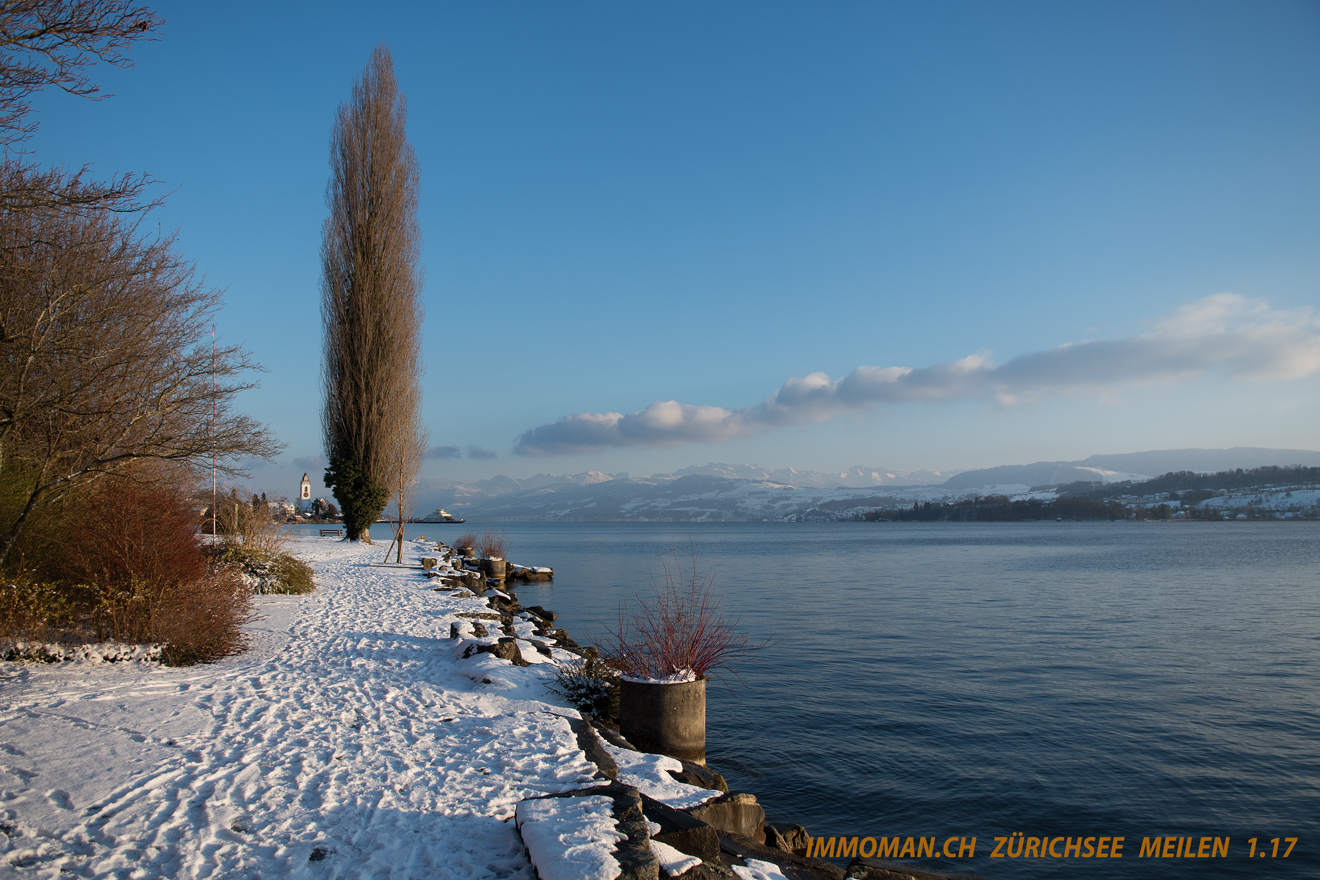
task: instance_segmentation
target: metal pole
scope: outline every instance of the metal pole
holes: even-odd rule
[[[215,340],[215,327],[213,323],[212,332],[212,382],[213,386],[211,424],[209,433],[213,436],[210,439],[213,445],[212,490],[212,533],[213,541],[216,534],[216,455],[214,443],[214,428],[216,412],[215,384],[216,380],[215,371],[216,353]]]

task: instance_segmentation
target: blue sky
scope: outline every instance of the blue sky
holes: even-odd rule
[[[274,427],[287,452],[253,472],[253,488],[291,492],[320,449],[319,251],[331,121],[377,42],[391,48],[420,168],[426,286],[424,408],[434,455],[424,469],[429,480],[592,470],[655,473],[713,460],[836,471],[858,464],[896,469],[975,467],[1160,448],[1251,445],[1316,449],[1320,429],[1320,3],[1214,3],[407,3],[157,4],[167,21],[162,38],[134,49],[135,68],[95,72],[113,98],[95,103],[46,92],[31,149],[45,163],[151,173],[169,200],[154,216],[227,300],[216,326],[224,341],[242,341],[269,371],[239,405]]]

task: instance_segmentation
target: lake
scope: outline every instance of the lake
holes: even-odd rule
[[[778,640],[708,688],[708,762],[736,788],[756,793],[771,821],[803,823],[813,835],[873,837],[977,838],[975,858],[928,863],[998,878],[1080,878],[1320,876],[1320,523],[1049,523],[1025,524],[588,524],[494,523],[508,534],[512,561],[555,568],[554,584],[520,586],[520,601],[553,609],[573,637],[586,645],[617,620],[619,602],[650,593],[668,557],[709,576],[752,641]],[[990,858],[994,837],[1125,837],[1121,859]],[[1142,837],[1230,837],[1227,859],[1139,859]],[[446,541],[484,524],[411,526],[408,532]],[[1272,852],[1274,838],[1300,838],[1285,860],[1286,839]]]

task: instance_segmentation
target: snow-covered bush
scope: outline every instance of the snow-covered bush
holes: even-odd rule
[[[312,592],[315,588],[311,568],[304,562],[286,553],[271,553],[252,550],[241,544],[224,544],[213,549],[218,564],[231,568],[253,594],[302,594]]]

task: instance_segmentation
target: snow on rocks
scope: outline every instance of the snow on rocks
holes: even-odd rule
[[[719,796],[721,792],[689,785],[676,780],[670,771],[681,773],[684,767],[678,759],[664,755],[642,753],[625,749],[606,743],[602,743],[605,749],[618,765],[618,780],[634,787],[647,796],[675,808],[684,809],[703,804]]]
[[[80,645],[69,645],[16,641],[0,654],[0,659],[11,661],[65,662],[69,661],[91,663],[103,662],[108,663],[145,661],[150,662],[159,662],[163,653],[163,646],[153,644],[149,645],[108,642]]]
[[[635,788],[614,780],[583,789],[524,801],[517,809],[518,829],[527,845],[531,860],[541,880],[576,880],[580,878],[603,878],[607,880],[657,880],[659,873],[659,861],[651,845],[649,828],[641,797]],[[591,807],[579,806],[572,802],[586,800]]]
[[[619,865],[613,854],[614,844],[627,840],[626,835],[619,832],[613,814],[613,799],[602,795],[524,800],[516,808],[518,829],[541,880],[612,880],[620,875]]]
[[[752,859],[745,859],[747,866],[732,866],[733,872],[742,880],[788,880],[780,870],[779,866],[773,863]]]
[[[669,845],[660,841],[652,840],[650,845],[658,860],[661,869],[667,876],[677,876],[702,863],[701,859],[688,855]]]

